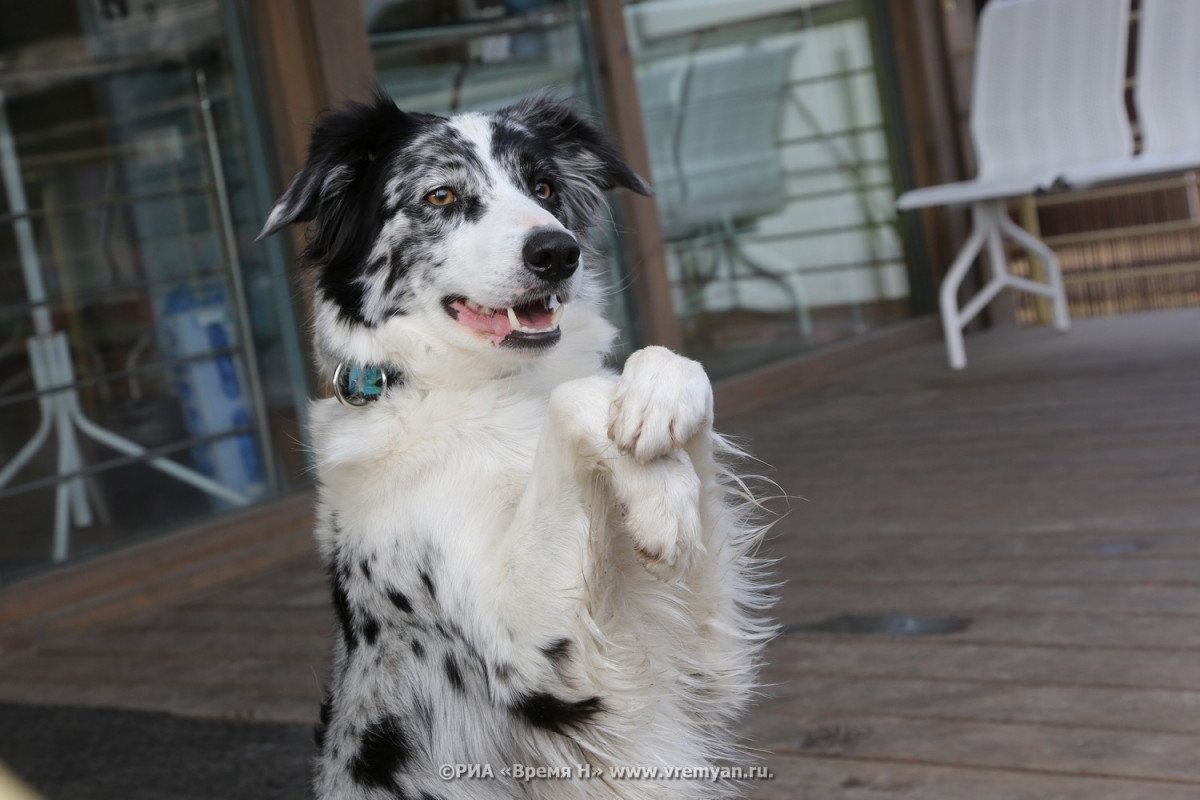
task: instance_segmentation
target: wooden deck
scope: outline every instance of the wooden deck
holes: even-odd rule
[[[1065,337],[1042,330],[1005,330],[968,339],[969,369],[956,375],[947,370],[940,345],[927,345],[758,411],[721,422],[775,469],[770,475],[794,497],[770,544],[786,582],[776,614],[787,630],[769,648],[766,695],[746,724],[776,778],[755,783],[750,796],[764,800],[1030,798],[1164,800],[1200,797],[1200,311],[1081,322]],[[26,646],[0,658],[0,700],[161,709],[189,715],[308,723],[316,716],[331,619],[323,577],[311,553],[228,585],[206,587],[130,618],[47,635],[25,629]],[[964,632],[918,637],[813,633],[814,624],[847,615],[880,613],[969,619]]]

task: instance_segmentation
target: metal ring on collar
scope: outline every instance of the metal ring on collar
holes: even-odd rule
[[[340,403],[350,408],[361,408],[379,399],[388,389],[389,376],[387,371],[383,366],[369,365],[365,366],[353,365],[341,361],[335,369],[332,382],[334,393]]]

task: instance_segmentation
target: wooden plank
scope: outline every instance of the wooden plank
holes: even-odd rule
[[[985,561],[999,561],[1010,565],[1015,572],[1030,563],[1069,563],[1081,558],[1089,558],[1109,548],[1129,548],[1133,553],[1112,557],[1122,562],[1136,560],[1139,554],[1190,561],[1200,555],[1200,538],[1191,530],[1148,531],[1126,528],[1110,532],[1074,529],[1075,523],[1049,527],[1043,519],[1040,525],[1025,526],[1025,532],[999,532],[994,529],[973,531],[960,530],[930,531],[931,526],[880,521],[875,532],[865,533],[853,529],[828,532],[800,527],[772,540],[772,546],[795,558],[797,562],[830,565],[836,567],[859,564],[863,573],[878,565],[903,562],[915,564],[941,564],[952,570],[956,565]]]
[[[222,653],[220,657],[197,659],[190,653],[171,652],[143,658],[124,653],[89,652],[85,658],[41,652],[34,657],[18,657],[6,660],[0,667],[0,680],[34,684],[78,684],[174,685],[204,687],[235,685],[247,687],[268,687],[282,680],[287,673],[306,673],[313,669],[323,670],[328,659],[326,649],[313,646],[308,663],[302,664],[291,658],[233,652]]]
[[[785,715],[765,711],[755,717],[751,732],[771,739],[776,753],[795,753],[951,767],[1008,769],[1044,775],[1090,777],[1187,785],[1200,794],[1200,759],[1196,759],[1200,736],[1146,731],[1129,732],[1094,729],[1062,730],[1047,726],[905,719],[870,714],[858,715],[801,711]]]
[[[0,678],[0,698],[23,703],[114,708],[151,711],[166,711],[184,716],[215,719],[305,724],[316,724],[322,694],[316,672],[309,676],[309,690],[299,694],[277,691],[264,691],[262,687],[218,685],[190,686],[146,682],[139,685],[124,683],[114,684],[99,680],[87,684],[75,683],[16,683]]]
[[[93,598],[119,594],[150,580],[163,579],[175,572],[184,573],[194,569],[195,565],[226,558],[248,549],[292,540],[311,523],[312,496],[303,493],[194,526],[172,535],[65,568],[0,589],[0,627],[51,615],[60,615],[79,605],[87,605]],[[239,574],[250,574],[262,567],[251,563]]]
[[[305,161],[310,127],[319,112],[328,106],[316,39],[307,5],[303,0],[262,0],[248,5],[265,88],[264,95],[269,110],[280,184],[277,188],[280,194]],[[303,239],[298,235],[296,252],[303,250]]]
[[[1082,554],[1077,558],[1047,560],[1035,559],[999,559],[959,558],[956,564],[933,560],[917,562],[901,561],[842,562],[838,563],[805,561],[789,567],[789,579],[811,585],[845,584],[858,585],[863,583],[896,586],[992,583],[1026,586],[1054,585],[1123,587],[1138,585],[1200,587],[1200,559],[1179,557],[1171,558],[1149,556],[1138,558]]]
[[[1153,614],[1116,616],[1086,612],[1047,614],[1038,611],[1000,614],[990,611],[985,614],[972,616],[970,627],[965,631],[945,637],[941,640],[953,644],[1006,645],[1085,649],[1123,649],[1140,651],[1149,656],[1152,651],[1200,651],[1200,626],[1193,617],[1168,618]],[[784,625],[803,625],[842,615],[840,608],[830,608],[815,613],[805,612],[798,617],[780,616]],[[936,608],[907,613],[947,614],[957,610]],[[815,638],[812,634],[796,633],[805,638]],[[843,637],[831,637],[831,641],[841,641]]]
[[[897,73],[907,139],[910,145],[908,159],[913,171],[913,186],[899,186],[901,190],[945,183],[964,178],[963,159],[952,97],[946,89],[950,84],[949,65],[944,40],[938,29],[939,8],[936,0],[888,0],[888,15],[893,31]],[[930,272],[929,284],[936,288],[966,235],[965,217],[961,211],[938,208],[922,210],[918,215],[928,261],[922,267]]]
[[[861,637],[809,640],[805,637],[785,636],[772,645],[765,673],[771,681],[787,681],[803,676],[872,679],[903,679],[961,681],[965,675],[980,683],[1183,691],[1200,691],[1200,653],[1161,651],[1149,655],[1136,650],[1093,648],[1066,649],[1025,646],[994,646],[915,639],[881,639]]]
[[[792,584],[779,610],[790,618],[837,609],[847,613],[886,612],[909,612],[939,610],[968,615],[981,615],[993,611],[1035,613],[1080,612],[1121,616],[1154,614],[1166,617],[1193,619],[1200,617],[1200,586],[1079,586],[1023,585],[976,582],[972,584],[946,583],[909,585],[879,585],[870,583],[821,585],[809,582]]]
[[[288,631],[264,630],[245,630],[230,627],[202,632],[169,628],[133,628],[109,629],[60,637],[38,649],[39,656],[62,660],[90,661],[93,657],[134,659],[209,656],[214,653],[233,653],[254,658],[275,659],[284,662],[299,660],[318,662],[328,659],[332,646],[321,636],[334,630],[333,614],[328,612],[320,614],[322,625],[313,625],[319,630]],[[0,666],[0,676],[5,670]]]
[[[359,0],[308,0],[317,55],[319,59],[326,107],[338,107],[349,101],[365,102],[370,100],[375,86],[375,71],[373,55],[368,40],[363,3]]]
[[[762,708],[798,708],[827,715],[876,715],[930,721],[1020,723],[1067,729],[1088,728],[1133,732],[1148,731],[1200,735],[1200,691],[1182,691],[1113,689],[1070,686],[999,685],[971,681],[969,673],[954,681],[885,678],[829,677],[797,676],[766,689]]]
[[[200,605],[172,605],[168,612],[148,618],[140,618],[134,623],[116,623],[104,630],[176,630],[199,634],[233,628],[239,631],[269,633],[278,631],[288,633],[307,633],[324,638],[328,633],[327,614],[332,605],[327,604],[320,608],[305,607],[244,608]]]
[[[1044,775],[1020,769],[948,767],[881,759],[874,760],[802,754],[774,754],[767,757],[766,764],[776,777],[772,780],[752,782],[747,795],[755,800],[936,800],[1108,800],[1195,800],[1195,786],[1083,776]]]

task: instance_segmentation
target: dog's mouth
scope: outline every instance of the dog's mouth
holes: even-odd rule
[[[487,334],[494,345],[518,349],[542,349],[554,344],[562,337],[559,322],[563,313],[564,304],[555,293],[531,298],[525,298],[510,307],[496,308],[481,305],[461,296],[448,298],[442,302],[448,315],[460,325]]]

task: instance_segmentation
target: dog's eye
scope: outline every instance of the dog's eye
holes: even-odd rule
[[[447,187],[440,187],[426,195],[425,200],[432,205],[437,206],[447,206],[454,202],[456,198],[455,192]]]
[[[539,180],[534,185],[531,192],[537,197],[543,200],[549,199],[554,194],[554,188],[550,182],[545,180]]]

